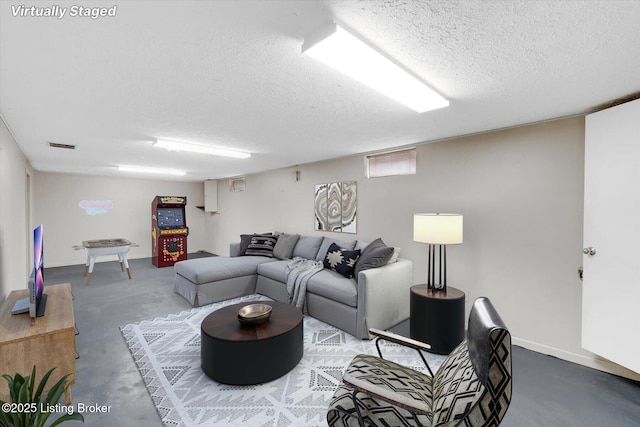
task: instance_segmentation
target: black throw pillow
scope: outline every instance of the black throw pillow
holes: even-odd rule
[[[240,237],[240,243],[238,256],[244,256],[249,245],[250,245],[251,241],[254,236],[270,236],[273,234],[271,233],[263,233],[259,234],[253,233],[255,234],[241,234]]]
[[[253,235],[249,244],[245,252],[245,256],[263,256],[273,258],[273,250],[277,242],[277,236],[271,235]]]
[[[361,252],[359,249],[349,250],[340,247],[336,244],[332,243],[329,248],[323,262],[325,268],[335,271],[347,278],[354,278],[354,268]]]

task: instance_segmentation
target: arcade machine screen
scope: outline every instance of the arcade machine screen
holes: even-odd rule
[[[184,227],[185,223],[183,214],[184,210],[181,208],[158,208],[157,215],[157,219],[158,227],[161,228]]]

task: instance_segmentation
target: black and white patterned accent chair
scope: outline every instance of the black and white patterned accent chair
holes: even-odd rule
[[[475,426],[496,426],[500,424],[510,404],[512,392],[511,349],[511,338],[508,330],[488,298],[482,297],[475,301],[470,314],[466,339],[454,349],[435,374],[429,375],[375,356],[360,354],[353,359],[343,377],[343,384],[338,387],[330,404],[327,419],[329,426]],[[373,330],[372,334],[381,339],[412,347],[419,351],[430,346],[394,334]]]

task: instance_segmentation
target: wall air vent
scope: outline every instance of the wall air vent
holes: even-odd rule
[[[49,147],[53,148],[68,149],[72,150],[76,149],[76,146],[75,145],[56,143],[52,142],[48,142]]]
[[[236,192],[245,191],[246,187],[246,180],[244,176],[242,177],[238,177],[230,178],[229,181],[229,188],[231,192]]]

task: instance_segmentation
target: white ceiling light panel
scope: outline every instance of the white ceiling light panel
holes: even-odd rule
[[[449,101],[424,84],[418,79],[337,24],[333,23],[320,33],[305,40],[302,49],[304,53],[355,79],[374,89],[382,94],[399,102],[419,113],[449,106]]]
[[[211,155],[244,159],[251,157],[251,153],[218,148],[210,145],[163,140],[158,140],[152,145],[157,148],[162,148],[171,151],[185,151]]]
[[[130,172],[148,174],[157,174],[166,175],[183,176],[187,173],[184,171],[172,169],[154,168],[129,165],[118,165],[117,170],[123,172]]]

